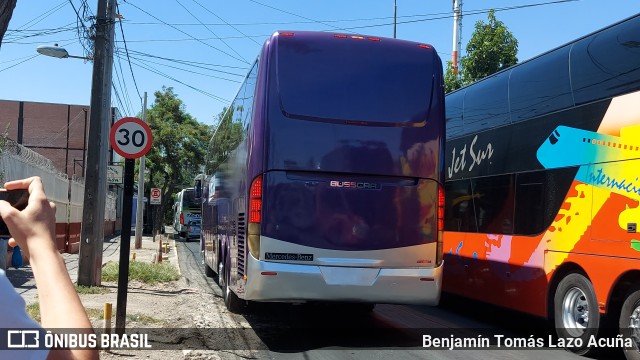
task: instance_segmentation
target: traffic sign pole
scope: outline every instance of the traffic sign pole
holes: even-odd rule
[[[151,147],[152,141],[152,134],[148,125],[143,121],[137,118],[123,118],[118,121],[112,126],[110,134],[110,141],[111,145],[115,151],[126,159],[124,169],[123,213],[119,268],[116,321],[116,333],[122,335],[125,328],[129,265],[129,259],[131,236],[131,229],[135,159],[145,155]]]
[[[131,225],[133,198],[133,189],[134,177],[135,159],[126,159],[124,170],[123,213],[120,251],[118,285],[116,317],[116,332],[121,335],[124,333],[126,318],[127,292],[128,286],[129,260],[131,233]]]

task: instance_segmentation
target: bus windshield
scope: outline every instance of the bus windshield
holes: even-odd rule
[[[433,87],[433,51],[418,46],[414,43],[407,43],[405,51],[389,52],[387,47],[381,45],[386,39],[378,41],[335,38],[332,42],[320,41],[306,42],[304,37],[280,37],[277,56],[278,88],[282,112],[289,117],[313,120],[336,120],[393,123],[423,123],[429,110]]]

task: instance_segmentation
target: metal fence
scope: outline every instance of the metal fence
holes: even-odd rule
[[[56,169],[52,161],[30,149],[5,138],[0,140],[5,144],[0,144],[1,149],[0,158],[0,183],[8,181],[37,176],[41,177],[48,199],[56,204],[56,231],[59,243],[69,239],[69,224],[79,224],[82,220],[82,212],[84,193],[84,179],[77,177],[70,178],[65,174]],[[117,194],[109,191],[105,203],[105,221],[116,222],[116,210]]]

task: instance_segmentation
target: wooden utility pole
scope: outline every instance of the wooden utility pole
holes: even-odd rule
[[[16,5],[17,0],[2,0],[0,3],[0,47],[2,42],[3,37],[8,27],[9,22],[12,16],[13,11]]]
[[[101,282],[101,274],[104,234],[104,219],[107,187],[108,137],[111,120],[111,92],[115,9],[116,5],[115,0],[98,0],[96,19],[96,28],[94,54],[89,131],[88,140],[86,145],[88,149],[84,168],[85,184],[78,273],[78,285],[89,286],[99,286]]]

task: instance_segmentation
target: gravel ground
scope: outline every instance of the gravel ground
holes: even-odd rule
[[[130,282],[127,300],[127,329],[149,328],[153,348],[149,350],[114,350],[101,352],[101,358],[107,359],[124,358],[163,359],[245,359],[260,358],[258,349],[265,348],[244,317],[230,313],[225,308],[218,285],[211,279],[204,277],[199,255],[184,244],[178,244],[176,254],[169,261],[178,268],[182,276],[178,281],[153,285],[136,282]],[[99,319],[105,303],[112,303],[113,313],[112,322],[115,327],[117,296],[117,284],[104,282],[102,285],[110,292],[103,294],[80,294],[81,300],[88,311],[96,329],[104,328],[104,321]],[[138,255],[138,259],[151,260],[152,256],[141,251]]]

